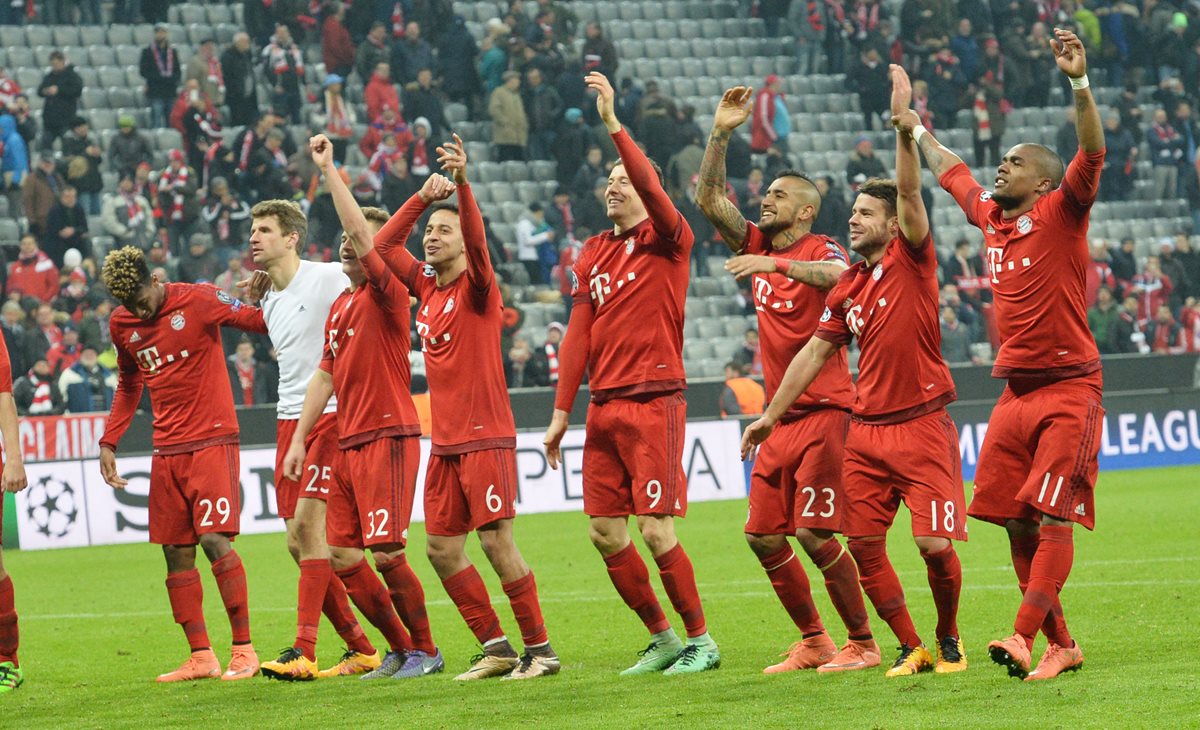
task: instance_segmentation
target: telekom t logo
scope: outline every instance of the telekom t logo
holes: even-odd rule
[[[773,293],[773,288],[765,278],[761,277],[755,277],[754,281],[755,287],[755,299],[762,304],[766,304],[768,296]]]
[[[150,371],[154,371],[159,361],[159,353],[156,346],[152,346],[147,348],[136,351],[136,358],[143,370]]]
[[[989,247],[987,249],[988,263],[991,274],[991,279],[992,283],[999,283],[998,274],[1001,268],[1003,257],[1003,248]]]
[[[593,276],[588,283],[591,290],[591,295],[597,302],[597,306],[603,305],[605,301],[605,296],[611,293],[611,289],[608,284],[611,278],[608,273],[601,272]]]

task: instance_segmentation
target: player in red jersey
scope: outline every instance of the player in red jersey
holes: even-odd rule
[[[778,431],[759,450],[751,476],[746,538],[790,617],[801,632],[801,640],[793,643],[785,660],[763,670],[768,673],[823,667],[822,671],[844,671],[879,666],[880,651],[873,638],[854,560],[833,535],[842,529],[844,506],[841,469],[845,434],[854,397],[846,355],[840,348],[829,360],[802,398],[788,407]],[[727,90],[716,111],[697,190],[697,203],[735,255],[724,267],[740,279],[752,276],[767,396],[773,396],[791,360],[815,332],[827,292],[847,267],[847,253],[835,242],[810,230],[822,200],[810,179],[792,169],[780,172],[764,194],[759,224],[749,223],[726,197],[725,153],[731,133],[748,118],[753,91],[747,86]],[[846,626],[850,639],[840,652],[825,630],[813,601],[807,575],[788,543],[787,536],[793,534],[824,576],[828,594]]]
[[[514,543],[513,532],[517,486],[515,427],[505,381],[499,342],[503,304],[486,245],[482,219],[467,178],[467,159],[460,137],[438,149],[440,160],[455,182],[435,174],[401,208],[377,239],[376,250],[420,300],[416,327],[422,340],[432,402],[436,410],[424,495],[428,555],[450,597],[483,648],[482,656],[456,680],[473,680],[505,675],[507,679],[526,679],[558,673],[561,664],[550,644],[540,607],[535,577]],[[502,629],[480,576],[464,549],[470,531],[475,532],[510,602],[522,636],[524,652],[519,659]],[[446,199],[457,190],[458,208],[438,206],[430,216],[423,236],[424,266],[403,247],[409,232],[430,203]]]
[[[968,666],[956,624],[962,570],[951,540],[966,540],[958,432],[944,407],[956,398],[954,384],[941,356],[938,310],[937,258],[920,192],[919,161],[911,135],[897,133],[897,181],[870,179],[859,188],[849,224],[852,249],[866,259],[849,268],[829,293],[816,333],[794,358],[765,415],[747,428],[742,441],[743,457],[767,437],[789,408],[810,387],[833,352],[857,336],[861,353],[852,422],[846,438],[844,480],[846,514],[843,527],[868,597],[901,642],[900,652],[886,676],[895,677],[932,669],[942,673],[964,670]],[[887,556],[885,537],[902,500],[912,513],[912,534],[925,562],[937,612],[937,664],[920,639],[905,604],[903,590]],[[894,81],[892,108],[908,109],[912,90]]]
[[[1041,681],[1081,667],[1084,655],[1067,630],[1058,597],[1073,564],[1073,522],[1094,529],[1094,491],[1103,418],[1101,361],[1087,325],[1085,289],[1089,254],[1086,236],[1090,211],[1097,194],[1105,152],[1105,139],[1098,110],[1088,87],[1084,46],[1073,33],[1057,29],[1051,43],[1059,70],[1070,79],[1073,90],[1079,148],[1068,167],[1050,148],[1030,143],[1016,145],[1007,152],[998,168],[993,192],[974,181],[966,165],[919,126],[912,112],[902,115],[901,125],[915,130],[928,166],[984,235],[997,323],[1002,341],[992,375],[1009,381],[992,414],[980,455],[970,516],[1006,526],[1012,558],[1023,595],[1012,636],[989,644],[990,657],[1015,676]],[[1030,672],[1032,644],[1039,627],[1050,642],[1035,671]]]
[[[28,485],[20,448],[18,415],[12,395],[11,365],[6,347],[0,347],[0,434],[6,447],[3,454],[3,471],[0,480],[0,532],[2,532],[4,492],[19,492]],[[13,583],[3,564],[3,551],[0,547],[0,694],[12,692],[23,684],[24,677],[17,655],[19,642],[18,619],[15,608]]]
[[[109,254],[103,263],[102,281],[121,305],[110,316],[110,333],[118,358],[119,382],[105,432],[100,440],[100,470],[105,481],[116,490],[128,486],[117,470],[115,448],[133,418],[144,385],[149,388],[155,416],[149,498],[149,542],[162,545],[168,566],[167,589],[175,619],[183,629],[193,654],[178,670],[157,677],[162,682],[221,677],[228,680],[249,678],[258,672],[258,661],[250,639],[246,576],[241,560],[230,544],[240,526],[239,433],[220,335],[221,325],[265,334],[262,313],[208,284],[164,284],[151,275],[142,251],[130,245]],[[201,579],[195,565],[197,543],[209,559],[231,624],[233,645],[229,667],[223,675],[207,634],[203,613]]]
[[[622,674],[699,672],[719,666],[720,653],[707,629],[691,562],[675,535],[674,518],[687,512],[686,476],[681,465],[686,413],[686,379],[682,359],[683,320],[693,233],[662,187],[661,175],[623,129],[615,114],[612,87],[603,75],[593,72],[586,77],[587,86],[597,94],[597,109],[622,159],[610,172],[606,194],[607,210],[613,229],[587,239],[573,270],[573,306],[566,336],[560,351],[560,375],[553,417],[544,441],[550,467],[558,468],[561,441],[585,368],[590,373],[591,403],[588,410],[583,465],[584,510],[590,517],[590,538],[603,557],[617,591],[653,636],[640,661]],[[635,514],[642,538],[654,556],[671,603],[683,619],[688,638],[685,646],[674,633],[650,584],[648,572],[628,535],[628,517]]]
[[[337,425],[340,459],[334,470],[336,483],[328,497],[327,531],[335,569],[364,564],[363,548],[369,548],[391,591],[396,611],[406,620],[413,635],[391,643],[392,648],[379,667],[363,677],[367,679],[419,677],[443,671],[444,661],[429,632],[423,589],[414,576],[399,583],[397,573],[411,574],[406,548],[419,461],[420,422],[410,394],[408,289],[389,271],[372,247],[372,238],[388,220],[387,213],[377,208],[360,209],[335,168],[331,142],[320,134],[310,140],[310,153],[324,176],[344,229],[340,257],[351,286],[333,302],[325,326],[325,345],[320,365],[310,380],[297,427],[283,464],[286,475],[296,479],[306,462],[306,441],[335,392],[339,402]]]

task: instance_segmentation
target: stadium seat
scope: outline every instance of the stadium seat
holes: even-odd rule
[[[97,69],[97,82],[100,86],[107,87],[122,87],[126,85],[126,76],[125,71],[121,66],[99,66]]]
[[[625,22],[632,21],[638,21],[642,20],[641,5],[636,2],[616,2],[618,16],[620,20]]]
[[[211,25],[214,25],[234,22],[232,10],[229,5],[221,3],[211,3],[205,6],[207,17],[206,22]]]
[[[15,220],[6,217],[0,219],[0,243],[7,245],[14,245],[18,243],[20,238],[20,228]]]
[[[54,45],[52,30],[49,26],[39,25],[25,25],[24,42],[16,44],[30,47]]]
[[[51,32],[52,42],[58,46],[67,46],[80,45],[80,40],[79,27],[74,25],[59,25],[51,27]]]
[[[484,161],[473,161],[472,166],[480,183],[498,183],[503,182],[504,178],[503,170],[500,163]],[[493,200],[497,199],[493,193]]]
[[[527,207],[519,202],[514,201],[502,204],[501,208],[504,221],[510,224],[516,224],[526,212]]]
[[[7,48],[18,49],[25,46],[25,36],[23,28],[19,26],[4,25],[0,27],[0,44]]]
[[[129,45],[134,43],[132,28],[130,25],[119,25],[116,24],[107,26],[107,43],[114,46],[121,45]]]
[[[658,59],[658,75],[662,77],[674,77],[683,75],[681,62],[677,59],[669,58]]]
[[[527,205],[534,202],[543,203],[549,202],[543,196],[543,192],[540,184],[535,181],[520,181],[515,183],[517,199],[522,203]]]
[[[175,149],[183,149],[183,142],[182,135],[176,130],[172,128],[162,128],[154,130],[154,139],[157,150],[162,151],[169,151]]]
[[[106,90],[99,88],[85,86],[82,90],[80,101],[81,111],[85,112],[93,109],[106,108],[110,106],[108,100]]]
[[[654,24],[638,22],[632,23],[627,26],[633,38],[645,41],[657,40]]]
[[[730,38],[717,38],[712,42],[712,46],[718,56],[725,58],[732,58],[738,56],[737,42]]]
[[[133,43],[140,47],[147,46],[153,41],[154,35],[154,27],[152,24],[144,23],[131,26],[133,37]]]
[[[113,48],[103,45],[92,45],[87,48],[88,62],[93,66],[115,66],[117,62],[116,54]]]

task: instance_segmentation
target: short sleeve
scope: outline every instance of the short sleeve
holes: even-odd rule
[[[972,225],[980,226],[987,216],[987,207],[990,203],[991,193],[987,191],[974,179],[965,163],[959,163],[943,174],[939,181],[940,185],[952,195]]]
[[[818,238],[811,246],[807,254],[808,259],[812,261],[827,262],[839,262],[849,267],[849,258],[844,248],[831,239],[825,238]]]
[[[854,273],[847,272],[835,287],[831,289],[826,298],[825,308],[820,318],[814,335],[821,339],[839,346],[844,346],[849,344],[853,336],[845,319],[845,310],[842,305],[845,298],[845,287],[841,285],[840,281],[846,281],[845,276],[854,276]]]
[[[745,234],[739,254],[744,255],[768,255],[766,238],[762,231],[753,223],[747,220]]]

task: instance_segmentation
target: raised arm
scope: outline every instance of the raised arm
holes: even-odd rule
[[[898,223],[904,238],[914,247],[922,247],[929,232],[928,215],[921,196],[920,165],[916,145],[911,133],[897,127],[896,140],[897,148],[896,161],[897,207]],[[892,63],[890,70],[892,84],[891,103],[891,114],[895,120],[906,114],[915,114],[910,108],[912,93],[909,77],[901,66]]]
[[[552,469],[556,469],[560,460],[560,442],[567,429],[569,415],[579,388],[582,383],[590,353],[591,330],[594,314],[590,299],[585,293],[577,298],[571,311],[566,334],[559,351],[560,371],[552,420],[544,440],[546,455]]]
[[[323,134],[319,134],[309,139],[309,150],[313,161],[321,171],[331,196],[342,227],[357,257],[362,258],[373,248],[373,234],[367,220],[349,188],[337,170],[334,159],[332,142]]]
[[[697,204],[706,217],[713,225],[731,251],[737,253],[742,250],[747,228],[745,219],[737,207],[726,196],[726,155],[729,141],[735,129],[749,117],[749,107],[753,92],[752,88],[739,86],[726,91],[716,109],[712,127],[698,177],[699,181],[696,193]]]
[[[765,441],[781,418],[814,381],[829,358],[835,354],[839,346],[814,335],[795,356],[790,363],[780,384],[770,403],[762,416],[745,429],[741,444],[741,453],[743,460],[747,459],[755,447]]]
[[[893,109],[891,122],[898,132],[905,133],[912,136],[925,159],[926,165],[939,180],[945,172],[964,161],[960,157],[939,143],[920,123],[919,117],[906,106],[900,115]],[[908,97],[911,101],[911,86],[909,86]]]
[[[430,176],[419,191],[411,196],[380,230],[374,237],[374,248],[394,274],[407,283],[413,267],[418,261],[407,249],[405,245],[414,225],[430,204],[445,199],[454,192],[454,184],[444,176],[435,174]]]
[[[1104,133],[1098,108],[1088,85],[1085,48],[1082,43],[1075,34],[1067,30],[1055,29],[1055,38],[1050,40],[1056,63],[1060,71],[1067,76],[1073,89],[1074,104],[1076,111],[1076,128],[1080,147],[1087,153],[1095,153],[1105,149]]]
[[[454,142],[437,147],[438,160],[446,171],[450,172],[457,189],[460,225],[467,257],[467,275],[472,286],[478,290],[487,290],[494,282],[494,273],[487,245],[482,215],[474,198],[467,176],[467,157],[462,139],[457,134],[453,134]]]

